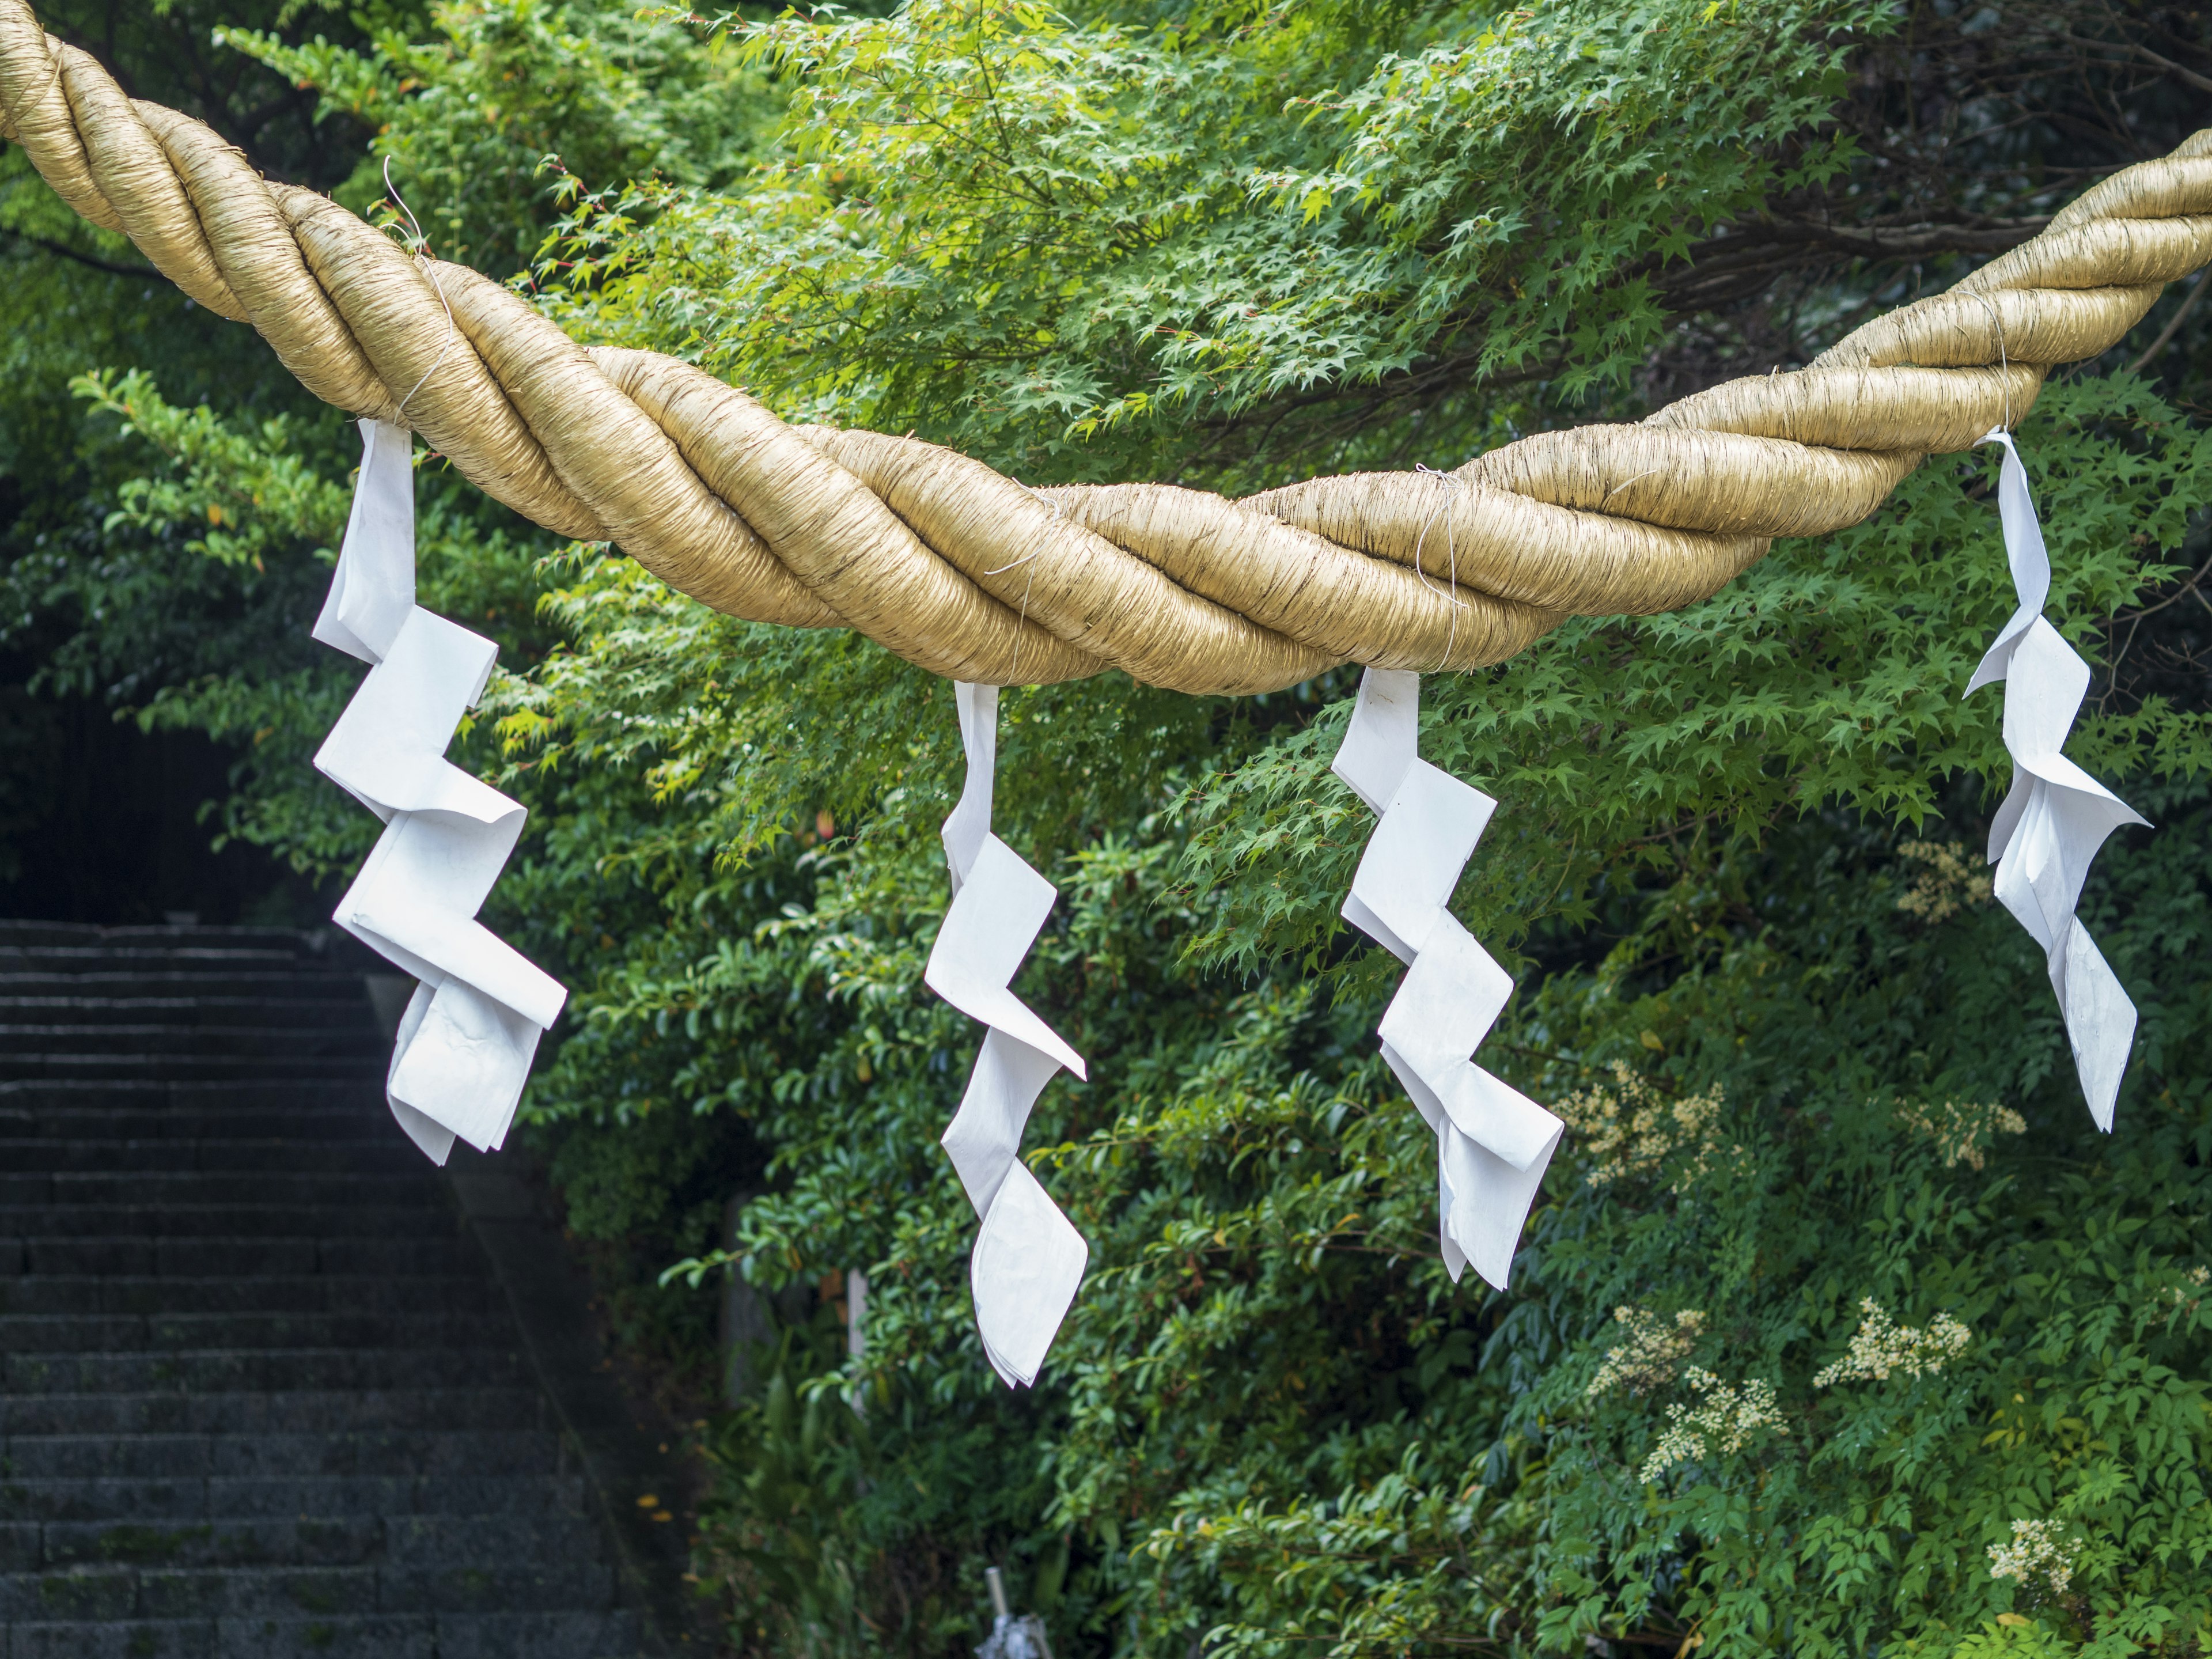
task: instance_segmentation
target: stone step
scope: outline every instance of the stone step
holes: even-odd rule
[[[70,943],[34,945],[0,945],[0,975],[46,975],[95,973],[279,973],[306,981],[356,975],[335,964],[267,945],[253,944],[164,942],[147,939],[108,945]]]
[[[253,1110],[313,1113],[382,1105],[380,1080],[349,1081],[236,1079],[199,1081],[142,1078],[134,1079],[36,1079],[0,1081],[0,1111],[49,1113],[100,1109],[127,1111]]]
[[[240,1618],[210,1620],[112,1622],[94,1624],[28,1622],[15,1625],[5,1659],[635,1659],[641,1650],[635,1614],[574,1612],[561,1613],[416,1614],[298,1619]]]
[[[390,1048],[372,1011],[358,954],[277,930],[100,930],[0,923],[0,1659],[217,1659],[345,1655],[385,1659],[637,1659],[641,1632],[617,1601],[605,1516],[561,1431],[498,1281],[452,1194],[392,1121],[380,1090]]]
[[[357,1057],[380,1049],[386,1040],[369,1018],[327,1026],[309,1023],[305,1013],[280,1025],[270,1025],[270,1009],[254,1010],[252,1024],[40,1024],[0,1023],[0,1058],[20,1060],[36,1056],[119,1059],[205,1060],[240,1057],[268,1061]]]
[[[558,1471],[559,1438],[548,1430],[398,1431],[331,1435],[10,1436],[0,1446],[10,1478],[33,1480],[204,1477],[296,1478],[316,1475],[538,1474]]]
[[[40,1480],[0,1479],[0,1522],[160,1522],[238,1518],[385,1516],[446,1514],[587,1516],[588,1492],[580,1474],[494,1477],[459,1476]]]
[[[318,1027],[375,1030],[374,1011],[358,988],[338,981],[319,997],[278,999],[256,996],[184,995],[112,996],[71,993],[17,994],[0,990],[0,1030],[22,1026],[67,1028],[102,1032],[118,1026],[233,1029],[264,1027],[279,1014],[288,1024],[295,1020]]]
[[[249,1237],[217,1233],[204,1237],[12,1236],[0,1229],[0,1274],[161,1276],[195,1278],[219,1275],[290,1274],[309,1272],[347,1276],[380,1273],[422,1277],[483,1271],[483,1257],[474,1246],[447,1230],[432,1236],[319,1237],[312,1233],[274,1234]]]
[[[534,1387],[368,1390],[183,1393],[15,1394],[0,1398],[0,1435],[37,1435],[345,1432],[395,1429],[464,1430],[552,1426]]]
[[[134,1143],[222,1146],[229,1141],[279,1141],[290,1146],[331,1140],[361,1148],[392,1145],[392,1115],[380,1092],[374,1103],[340,1102],[325,1106],[243,1106],[228,1110],[209,1110],[189,1102],[179,1106],[143,1106],[140,1109],[86,1109],[82,1106],[21,1106],[0,1103],[0,1158],[9,1168],[33,1168],[40,1141],[77,1141],[118,1149]]]
[[[350,1276],[312,1274],[176,1278],[153,1276],[0,1276],[0,1314],[292,1313],[331,1311],[465,1313],[482,1317],[505,1317],[506,1302],[494,1284],[476,1275]]]
[[[0,1621],[64,1619],[78,1621],[200,1618],[298,1618],[374,1614],[386,1607],[421,1613],[492,1612],[511,1606],[540,1610],[598,1610],[612,1601],[612,1569],[602,1562],[562,1562],[541,1565],[511,1558],[492,1570],[482,1565],[391,1565],[299,1567],[215,1567],[100,1566],[55,1572],[0,1573]]]
[[[363,981],[359,975],[340,971],[304,973],[253,968],[174,971],[160,968],[114,966],[29,973],[0,962],[0,997],[26,998],[183,999],[228,998],[248,1000],[265,1005],[365,998]]]
[[[392,1119],[379,1085],[365,1081],[359,1085],[331,1085],[331,1091],[377,1089],[373,1099],[341,1097],[319,1105],[273,1105],[256,1103],[217,1108],[193,1099],[171,1103],[155,1097],[137,1107],[64,1106],[0,1097],[0,1139],[8,1167],[32,1167],[16,1163],[18,1150],[31,1157],[39,1141],[70,1140],[118,1146],[135,1142],[208,1143],[280,1141],[289,1145],[337,1140],[357,1146],[390,1146]]]
[[[482,1332],[483,1320],[477,1314],[326,1313],[125,1315],[0,1315],[0,1349],[11,1361],[30,1354],[49,1352],[347,1347],[358,1349],[465,1346]]]
[[[203,1394],[337,1389],[394,1389],[521,1386],[533,1380],[520,1346],[509,1340],[510,1328],[503,1318],[482,1320],[472,1345],[419,1349],[286,1348],[0,1354],[0,1388],[21,1395],[180,1392]]]
[[[393,1136],[388,1115],[379,1121],[364,1116],[360,1137],[307,1142],[280,1138],[71,1139],[25,1136],[7,1139],[0,1163],[21,1175],[149,1171],[250,1173],[264,1171],[293,1176],[359,1174],[366,1178],[409,1175],[434,1181],[431,1168],[413,1144]]]
[[[540,1571],[571,1565],[586,1569],[600,1565],[605,1552],[597,1526],[586,1517],[501,1512],[495,1514],[241,1517],[166,1522],[0,1522],[0,1558],[14,1573],[125,1565],[145,1568],[388,1566],[409,1570],[444,1567],[501,1571],[520,1563]]]
[[[153,1079],[215,1082],[257,1082],[271,1078],[325,1079],[329,1082],[361,1082],[384,1078],[386,1056],[380,1051],[362,1055],[72,1055],[69,1053],[0,1053],[0,1082],[96,1082],[101,1084]]]
[[[426,1204],[354,1204],[326,1206],[240,1202],[205,1204],[166,1202],[139,1205],[0,1206],[0,1236],[35,1239],[63,1237],[127,1239],[297,1237],[330,1240],[340,1237],[418,1237],[455,1232],[459,1218],[442,1206]]]
[[[287,1170],[234,1171],[200,1170],[81,1171],[16,1174],[0,1172],[0,1212],[39,1209],[70,1212],[122,1208],[168,1210],[231,1206],[331,1209],[417,1206],[430,1209],[449,1209],[451,1202],[434,1166],[418,1156],[413,1170],[395,1173],[318,1174]]]
[[[280,950],[310,964],[326,958],[327,933],[322,939],[290,928],[246,926],[152,925],[113,926],[9,919],[0,921],[0,948],[51,947],[94,948],[104,945],[132,946],[168,945]]]

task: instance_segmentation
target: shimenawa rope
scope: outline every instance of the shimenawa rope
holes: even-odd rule
[[[405,423],[488,493],[556,534],[617,544],[667,583],[729,614],[790,626],[850,626],[933,672],[980,684],[1058,682],[1118,666],[1141,681],[1196,693],[1278,689],[1339,662],[1425,671],[1471,668],[1509,658],[1569,615],[1652,614],[1705,598],[1765,553],[1773,538],[1820,534],[1862,520],[1927,453],[1965,451],[2028,409],[2049,368],[2094,356],[2121,340],[2172,282],[2212,260],[2212,131],[2104,180],[2058,214],[2040,234],[1957,285],[1863,325],[1802,370],[1732,381],[1676,402],[1642,422],[1535,434],[1466,463],[1440,508],[1434,477],[1407,471],[1318,478],[1239,501],[1165,484],[1069,486],[1036,492],[954,451],[866,431],[795,427],[700,370],[655,353],[580,346],[512,292],[467,268],[416,257],[325,197],[264,179],[210,128],[158,105],[130,100],[90,56],[46,35],[25,0],[0,0],[0,129],[81,216],[124,234],[197,302],[254,327],[316,396],[367,417]]]

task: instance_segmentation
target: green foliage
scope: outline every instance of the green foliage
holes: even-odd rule
[[[399,17],[387,17],[363,51],[324,39],[293,46],[270,32],[223,27],[215,38],[320,94],[322,115],[343,112],[374,131],[369,154],[337,196],[360,211],[385,197],[385,162],[438,256],[502,274],[520,270],[537,249],[552,218],[553,195],[564,174],[591,182],[659,176],[681,185],[713,186],[733,176],[760,138],[769,104],[733,52],[696,41],[678,20],[628,4],[583,0],[444,0],[430,9],[438,39],[421,44]]]
[[[745,1647],[775,1651],[855,1650],[876,1645],[887,1611],[897,1620],[892,1640],[933,1650],[958,1645],[970,1635],[977,1586],[955,1542],[981,1527],[1000,1534],[1028,1530],[1051,1493],[1042,1469],[1005,1468],[1003,1425],[981,1413],[951,1422],[933,1401],[862,1396],[857,1405],[827,1389],[803,1388],[844,1344],[836,1303],[825,1298],[812,1321],[787,1328],[769,1356],[757,1393],[718,1420],[703,1449],[719,1478],[715,1497],[701,1517],[711,1543],[707,1562],[738,1589],[734,1635]],[[900,1546],[860,1557],[852,1550],[853,1498],[874,1498],[884,1521],[899,1516]],[[1066,1564],[1066,1542],[1046,1541],[1038,1570],[1018,1588],[1032,1606],[1053,1609],[1052,1563]],[[980,1465],[1000,1471],[991,1486],[977,1491],[971,1473]]]
[[[1844,165],[1850,149],[1814,131],[1838,90],[1843,40],[1887,23],[1886,5],[1571,1],[1463,21],[1420,51],[1390,52],[1358,9],[1281,5],[1146,27],[987,0],[917,0],[888,18],[728,24],[748,53],[795,78],[785,147],[732,197],[661,185],[591,199],[571,228],[576,325],[684,354],[789,407],[836,422],[927,433],[1029,477],[1228,475],[1460,450],[1486,434],[1496,411],[1487,396],[1435,398],[1418,436],[1390,419],[1415,392],[1557,378],[1556,394],[1620,386],[1660,336],[1651,275],[1697,234]]]
[[[1554,1638],[1650,1615],[1672,1559],[1683,1564],[1669,1612],[1735,1650],[1782,1639],[1804,1653],[1859,1652],[1874,1640],[1942,1648],[1976,1620],[2024,1607],[2108,1653],[2200,1639],[2208,1621],[2205,1346],[2198,1261],[2208,1121],[2197,1056],[2208,1034],[2201,985],[2158,975],[2152,962],[2206,925],[2200,793],[2166,792],[2153,805],[2173,833],[2120,854],[2086,921],[2133,961],[2148,992],[2133,1130],[2106,1148],[2082,1119],[2053,1009],[2017,996],[2039,963],[1986,899],[1935,927],[1913,921],[1884,872],[1816,866],[1808,891],[1759,882],[1760,929],[1725,927],[1726,884],[1674,890],[1614,972],[1664,954],[1685,965],[1660,988],[1607,1011],[1614,1057],[1655,1034],[1659,1087],[1724,1087],[1728,1115],[1674,1152],[1660,1174],[1563,1194],[1539,1274],[1555,1296],[1586,1310],[1631,1304],[1705,1313],[1705,1336],[1683,1361],[1777,1383],[1786,1426],[1656,1480],[1638,1480],[1662,1429],[1657,1402],[1690,1397],[1674,1376],[1642,1397],[1619,1387],[1591,1400],[1589,1362],[1558,1365],[1513,1408],[1509,1427],[1544,1437]],[[1947,1315],[1972,1335],[1939,1370],[1816,1380],[1862,1321],[1867,1297],[1913,1328]],[[2019,1519],[2058,1522],[2081,1546],[2071,1585],[1996,1577],[1988,1553]],[[1924,1126],[1952,1103],[2019,1103],[2028,1121],[2026,1144],[1962,1146]],[[1529,1010],[1554,1041],[1570,1029],[1546,995]]]
[[[1929,868],[1894,853],[1881,819],[1966,818],[2002,763],[1995,708],[1956,694],[2009,598],[1982,461],[1930,466],[1883,521],[1826,544],[1786,549],[1730,593],[1674,617],[1585,630],[1433,697],[1425,744],[1504,800],[1458,908],[1492,941],[1595,922],[1620,943],[1539,980],[1484,1052],[1542,1099],[1587,1094],[1626,1063],[1644,1098],[1717,1106],[1600,1185],[1590,1153],[1562,1158],[1508,1297],[1449,1285],[1433,1261],[1433,1146],[1371,1051],[1391,964],[1346,945],[1332,916],[1365,818],[1322,770],[1342,715],[1292,698],[1218,708],[1102,681],[1008,696],[999,823],[1061,884],[1062,905],[1019,985],[1094,1061],[1091,1083],[1049,1090],[1030,1132],[1034,1162],[1092,1245],[1091,1271],[1038,1400],[1000,1398],[963,1314],[970,1212],[933,1145],[972,1051],[973,1032],[919,984],[943,889],[934,840],[956,765],[945,691],[867,646],[708,618],[617,562],[580,557],[553,603],[574,643],[496,704],[547,839],[507,896],[543,938],[601,940],[573,1035],[532,1096],[541,1117],[738,1112],[773,1150],[772,1190],[747,1206],[734,1265],[764,1287],[860,1266],[871,1279],[867,1356],[813,1377],[869,1409],[847,1460],[812,1472],[802,1528],[744,1416],[725,1431],[732,1622],[771,1645],[939,1647],[943,1590],[872,1601],[879,1639],[842,1602],[793,1601],[776,1572],[942,1586],[945,1554],[1010,1553],[1025,1573],[1068,1540],[1060,1619],[1073,1634],[1148,1651],[1437,1643],[1472,1626],[1552,1650],[1654,1629],[1732,1651],[1945,1642],[2020,1602],[2069,1638],[2186,1644],[2203,1622],[2203,1331],[2185,1293],[2203,1212],[2202,1054],[2212,1018],[2189,971],[2209,898],[2197,797],[2151,784],[2203,773],[2203,715],[2152,699],[2084,720],[2079,752],[2118,775],[2166,830],[2107,854],[2088,919],[2145,1011],[2126,1141],[2106,1154],[2085,1123],[2033,945],[1980,892],[1926,897]],[[2024,433],[2067,590],[2052,608],[2099,654],[2098,618],[2132,606],[2212,495],[2202,442],[2136,384],[2057,388]],[[1623,1305],[1705,1315],[1698,1364],[1773,1387],[1784,1427],[1638,1481],[1676,1404],[1695,1413],[1717,1395],[1584,1395]],[[1855,1329],[1865,1295],[1916,1328],[1944,1313],[1974,1334],[1941,1375],[1814,1388]],[[2062,1522],[2081,1543],[2068,1596],[1990,1576],[2012,1520]],[[2033,1136],[1962,1158],[1928,1130],[1954,1102],[2026,1112]],[[1022,1525],[1003,1502],[1048,1475]],[[828,1527],[823,1484],[851,1494]]]
[[[173,678],[220,672],[240,660],[215,654],[227,644],[256,663],[294,651],[298,612],[272,600],[287,579],[279,574],[248,605],[238,578],[209,571],[177,544],[206,528],[203,523],[169,543],[112,536],[106,526],[120,487],[147,466],[149,451],[70,394],[74,378],[106,365],[136,365],[182,407],[216,400],[226,418],[249,428],[279,413],[306,421],[313,402],[244,330],[196,307],[158,276],[125,240],[80,222],[40,180],[18,147],[0,144],[0,883],[9,914],[69,915],[51,888],[13,884],[70,865],[112,904],[193,906],[191,892],[153,894],[177,859],[101,832],[153,806],[157,777],[191,798],[163,804],[179,839],[205,842],[191,822],[203,793],[222,784],[221,757],[204,770],[167,764],[204,746],[175,734],[125,743],[84,740],[120,706],[139,703]],[[40,0],[40,21],[119,70],[132,94],[206,118],[270,174],[323,188],[342,178],[353,158],[333,154],[341,130],[313,127],[307,99],[258,65],[210,44],[216,21],[287,30],[303,15],[340,40],[358,39],[342,11],[295,0],[175,0],[120,7],[99,0]],[[86,919],[155,921],[159,911],[109,909],[76,913]],[[127,778],[103,775],[102,757],[128,755]],[[337,472],[335,448],[319,458]]]

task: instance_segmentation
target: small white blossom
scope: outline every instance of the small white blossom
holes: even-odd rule
[[[2025,1134],[2027,1125],[2018,1110],[1998,1104],[1947,1101],[1937,1106],[1918,1102],[1899,1103],[1894,1109],[1898,1121],[1923,1137],[1935,1140],[1947,1168],[1954,1168],[1962,1161],[1975,1171],[1985,1169],[1988,1146],[1998,1133]]]
[[[1966,906],[1987,902],[1993,895],[1993,879],[1988,872],[1975,868],[1963,843],[1915,841],[1903,843],[1897,849],[1903,859],[1920,866],[1911,886],[1897,898],[1897,908],[1931,922],[1943,921]]]
[[[1555,1102],[1553,1109],[1574,1134],[1590,1163],[1584,1180],[1590,1188],[1605,1188],[1624,1181],[1654,1177],[1668,1162],[1675,1162],[1675,1177],[1668,1189],[1680,1194],[1713,1171],[1741,1171],[1748,1167],[1749,1157],[1741,1145],[1724,1141],[1721,1131],[1726,1098],[1720,1085],[1680,1099],[1665,1096],[1626,1064],[1614,1063],[1613,1088],[1590,1087]]]
[[[2081,1540],[2065,1537],[2062,1523],[2057,1521],[2014,1519],[2011,1544],[1988,1546],[1991,1578],[2010,1578],[2025,1584],[2032,1574],[2040,1571],[2045,1576],[2053,1594],[2063,1594],[2070,1583],[2075,1559],[2081,1547]]]
[[[1739,1387],[1723,1383],[1714,1373],[1692,1366],[1685,1374],[1685,1382],[1695,1393],[1707,1397],[1695,1410],[1675,1403],[1668,1407],[1669,1425],[1640,1471],[1639,1479],[1649,1485],[1677,1464],[1705,1458],[1711,1443],[1724,1455],[1740,1451],[1761,1429],[1786,1429],[1786,1420],[1779,1412],[1772,1387],[1763,1380],[1751,1379]]]
[[[1896,1326],[1879,1303],[1868,1297],[1859,1305],[1865,1316],[1853,1336],[1846,1356],[1819,1372],[1814,1386],[1824,1389],[1843,1380],[1886,1380],[1895,1371],[1914,1377],[1942,1372],[1946,1362],[1962,1352],[1971,1340],[1972,1331],[1946,1314],[1939,1314],[1925,1329]]]
[[[1675,1313],[1670,1324],[1664,1316],[1627,1305],[1615,1309],[1615,1320],[1628,1329],[1628,1344],[1608,1349],[1605,1361],[1586,1389],[1586,1397],[1595,1398],[1624,1383],[1635,1394],[1643,1395],[1674,1382],[1680,1364],[1689,1356],[1705,1331],[1705,1316],[1702,1310],[1686,1310]]]

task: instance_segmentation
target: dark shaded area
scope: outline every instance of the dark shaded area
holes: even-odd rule
[[[305,926],[324,920],[314,889],[260,848],[234,842],[216,852],[202,807],[228,794],[230,754],[198,733],[179,732],[143,732],[103,703],[85,697],[42,698],[27,690],[20,663],[0,662],[0,915],[33,920],[141,925],[187,920],[210,924]]]
[[[258,849],[236,843],[216,853],[203,805],[228,796],[234,755],[191,733],[144,733],[115,714],[168,682],[205,669],[185,649],[147,660],[139,638],[65,661],[71,631],[100,627],[64,603],[52,615],[0,617],[0,630],[16,647],[0,655],[0,915],[46,920],[153,924],[175,910],[210,923],[310,924],[327,913],[309,886]],[[0,273],[20,310],[42,316],[40,338],[17,337],[8,350],[10,388],[0,399],[0,565],[109,556],[103,521],[143,454],[88,428],[87,414],[66,387],[69,376],[106,366],[149,367],[179,403],[204,399],[258,413],[318,408],[249,332],[194,307],[132,252],[55,207],[47,214],[27,198],[0,224]],[[349,118],[316,120],[316,95],[213,40],[218,24],[361,41],[361,18],[315,8],[294,19],[278,0],[180,0],[157,7],[138,0],[41,0],[40,18],[55,35],[97,56],[129,92],[208,121],[267,175],[327,190],[356,165],[367,134]],[[0,189],[42,191],[13,180],[22,158],[0,143]],[[380,20],[409,27],[428,9],[405,3],[379,7]],[[170,620],[187,642],[208,622],[187,602]],[[45,579],[33,578],[18,592],[33,603]]]
[[[532,1303],[496,1255],[500,1226],[477,1194],[431,1166],[392,1124],[379,1086],[386,1050],[353,952],[314,936],[267,930],[66,928],[0,921],[0,1618],[9,1654],[295,1658],[333,1652],[475,1659],[585,1654],[628,1659],[652,1648],[639,1585],[608,1528],[595,1436],[620,1405],[586,1422],[572,1401],[592,1395],[591,1354],[571,1346],[561,1357],[583,1376],[546,1373]],[[530,1268],[529,1284],[565,1283],[555,1240]]]
[[[547,1211],[544,1192],[524,1179],[511,1156],[480,1154],[459,1144],[448,1177],[470,1228],[491,1264],[515,1316],[530,1364],[568,1443],[586,1470],[604,1526],[612,1540],[627,1605],[637,1608],[647,1638],[663,1649],[679,1640],[710,1644],[714,1638],[705,1604],[684,1591],[699,1480],[671,1424],[629,1392],[603,1362],[600,1338],[590,1312],[592,1291]]]

